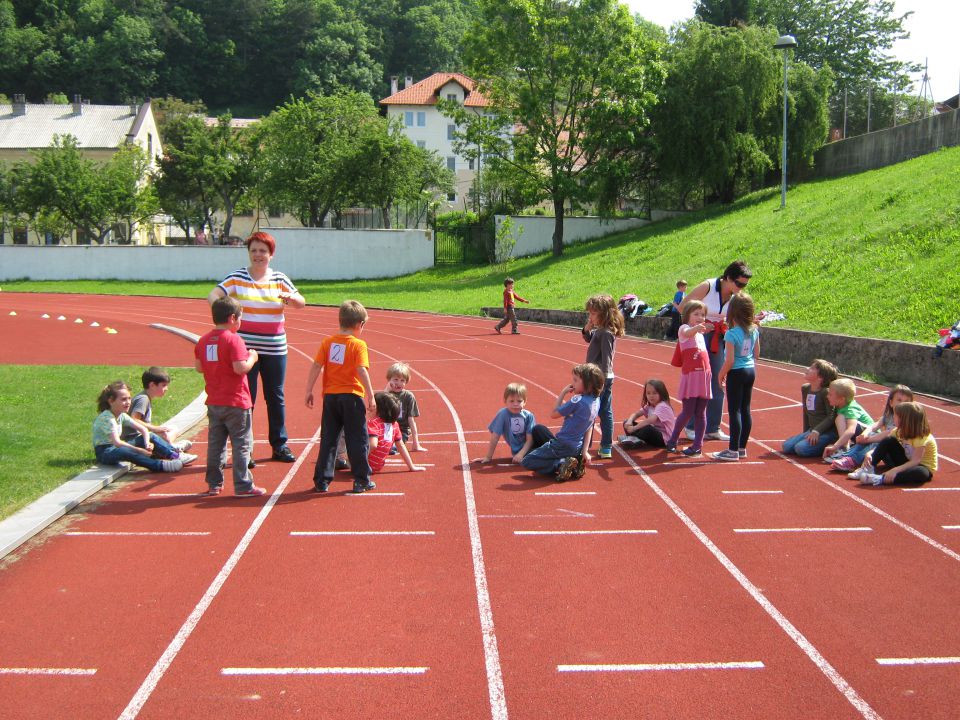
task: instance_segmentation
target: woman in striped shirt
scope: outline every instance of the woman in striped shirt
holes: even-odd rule
[[[284,323],[284,307],[304,308],[305,300],[285,273],[270,269],[270,262],[276,250],[276,241],[270,234],[258,231],[245,240],[250,260],[248,267],[232,272],[212,290],[207,299],[212,304],[217,298],[229,295],[238,300],[243,308],[242,323],[239,332],[248,349],[255,349],[260,358],[247,375],[252,397],[256,403],[259,377],[262,382],[268,417],[270,444],[272,448],[272,459],[284,462],[295,462],[295,457],[288,447],[285,420],[284,387],[287,359],[287,347]],[[250,467],[256,465],[251,457]]]

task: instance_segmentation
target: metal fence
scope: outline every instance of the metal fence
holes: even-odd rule
[[[493,256],[494,238],[493,226],[489,224],[464,225],[446,228],[434,226],[434,259],[435,265],[452,265],[483,264],[491,261]]]

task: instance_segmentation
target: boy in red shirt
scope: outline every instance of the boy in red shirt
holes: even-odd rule
[[[514,280],[508,277],[504,281],[503,301],[504,313],[504,317],[495,327],[496,333],[501,334],[501,330],[509,322],[512,328],[512,334],[519,334],[518,328],[518,324],[515,312],[515,301],[526,303],[529,302],[514,292]]]
[[[242,307],[234,298],[227,296],[215,300],[211,308],[215,329],[202,336],[195,347],[195,369],[204,375],[207,397],[208,433],[208,450],[206,470],[207,495],[221,494],[224,479],[223,470],[226,464],[226,440],[229,435],[233,453],[232,467],[235,496],[252,497],[265,495],[265,489],[255,486],[248,465],[253,445],[252,424],[252,403],[247,374],[259,358],[255,350],[248,350],[243,340],[237,333],[241,323]]]
[[[376,413],[371,416],[367,423],[367,429],[369,440],[369,454],[368,458],[372,474],[379,472],[384,468],[386,457],[395,445],[410,471],[422,471],[426,468],[414,464],[402,438],[402,434],[398,420],[401,412],[400,402],[388,391],[383,391],[375,394]]]
[[[340,333],[327,337],[323,340],[308,374],[305,403],[309,409],[314,405],[313,389],[318,377],[322,374],[323,403],[320,447],[314,474],[314,484],[316,492],[326,492],[334,476],[338,436],[343,431],[349,462],[354,479],[353,493],[361,493],[376,487],[370,476],[366,419],[366,410],[375,411],[374,395],[368,370],[369,364],[367,344],[358,338],[368,317],[365,309],[358,301],[348,300],[342,303],[339,310]]]

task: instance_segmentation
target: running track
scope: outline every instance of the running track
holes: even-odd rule
[[[363,338],[369,343],[375,388],[394,359],[411,362],[427,453],[413,455],[428,471],[414,474],[390,464],[373,492],[352,497],[346,475],[323,497],[310,492],[320,415],[301,404],[311,354],[335,324],[335,309],[313,307],[288,313],[291,350],[287,384],[288,425],[297,464],[261,463],[254,475],[272,494],[261,499],[203,498],[203,461],[175,476],[140,474],[97,497],[0,568],[0,714],[5,718],[731,718],[956,718],[960,707],[960,407],[924,397],[941,452],[940,472],[922,491],[862,488],[816,462],[786,460],[773,451],[799,424],[799,370],[763,362],[754,396],[754,435],[747,464],[698,463],[648,451],[615,452],[614,460],[594,464],[582,481],[558,486],[508,464],[502,444],[497,465],[467,468],[463,461],[481,455],[506,382],[522,380],[529,388],[528,407],[543,421],[586,347],[575,330],[525,324],[519,337],[494,335],[491,320],[372,310]],[[190,343],[148,325],[156,321],[202,334],[210,320],[203,300],[1,294],[0,332],[18,342],[3,349],[3,362],[97,362],[192,365]],[[620,419],[636,408],[644,378],[659,376],[676,386],[669,345],[627,337],[618,343],[615,412]],[[886,393],[861,382],[858,397],[871,412],[879,412]],[[267,457],[265,412],[257,407],[255,458]],[[119,330],[116,336],[88,326],[94,320]],[[205,432],[198,433],[196,446],[205,457]]]

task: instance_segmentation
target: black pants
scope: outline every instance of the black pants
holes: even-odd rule
[[[902,446],[896,438],[888,437],[881,441],[873,451],[872,460],[876,473],[881,474],[888,470],[906,463],[908,459]],[[917,485],[929,482],[932,478],[932,473],[928,468],[922,465],[918,465],[898,473],[892,484],[899,485]]]
[[[669,316],[671,321],[666,334],[666,338],[672,340],[677,340],[679,328],[681,324],[681,313],[672,307]]]
[[[652,425],[646,425],[628,434],[641,440],[648,446],[661,448],[665,447],[665,442],[662,434],[657,428]]]
[[[755,380],[755,368],[741,368],[732,370],[728,373],[726,381],[726,392],[730,431],[729,449],[735,451],[745,449],[752,429],[751,406],[752,390]]]
[[[324,482],[330,483],[334,476],[338,438],[342,430],[344,435],[347,453],[355,483],[362,485],[368,484],[370,476],[368,457],[369,444],[366,421],[366,405],[363,397],[350,393],[338,393],[323,395],[323,410],[321,424],[321,437],[319,453],[314,473],[314,484],[318,487]]]

